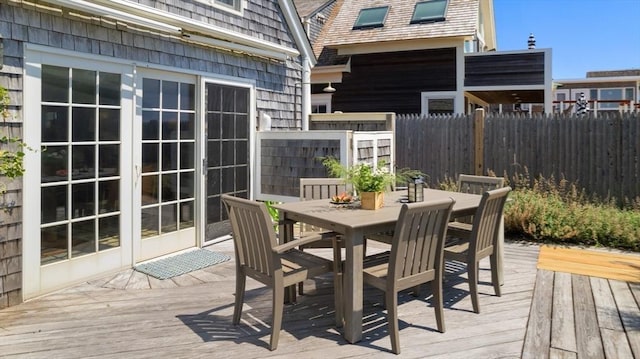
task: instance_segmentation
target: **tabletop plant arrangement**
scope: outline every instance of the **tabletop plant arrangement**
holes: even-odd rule
[[[343,178],[348,183],[352,184],[357,196],[360,201],[362,209],[377,209],[382,207],[384,198],[384,192],[391,189],[397,183],[404,182],[413,176],[423,175],[420,171],[407,169],[403,169],[394,174],[390,171],[386,162],[382,160],[378,162],[376,169],[370,163],[359,163],[350,167],[345,167],[334,157],[329,156],[322,158],[322,163],[327,169],[330,176]]]

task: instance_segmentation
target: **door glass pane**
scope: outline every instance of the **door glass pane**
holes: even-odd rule
[[[68,142],[68,107],[60,106],[42,106],[41,134],[42,138],[42,142]]]
[[[115,109],[101,109],[99,113],[99,141],[115,141],[119,140],[120,136],[120,111]]]
[[[66,180],[68,177],[68,146],[47,146],[42,150],[41,161],[41,179],[42,183],[62,181]]]
[[[69,93],[69,69],[70,68],[46,65],[42,65],[41,87],[41,102],[53,102],[68,103]]]
[[[43,224],[63,221],[68,219],[67,212],[67,185],[60,185],[56,186],[41,187],[41,200],[43,204],[41,207],[41,220]]]
[[[99,250],[105,250],[118,247],[120,246],[119,229],[119,215],[104,217],[98,219],[99,243]]]
[[[76,104],[96,104],[96,72],[87,70],[73,69],[72,72],[72,102]]]
[[[77,218],[89,216],[93,216],[95,209],[95,185],[93,181],[88,183],[81,183],[72,185],[72,218]]]
[[[99,86],[99,103],[102,105],[108,105],[119,106],[121,99],[120,89],[121,79],[120,74],[100,73]]]
[[[208,83],[205,87],[207,112],[205,133],[207,134],[206,150],[207,162],[206,197],[206,241],[230,233],[230,228],[226,213],[220,200],[220,195],[226,193],[245,198],[249,197],[248,170],[248,137],[250,132],[249,119],[250,98],[248,89]]]
[[[193,227],[193,205],[187,205],[194,201],[195,175],[195,85],[173,81],[144,79],[143,84],[143,105],[157,105],[157,107],[143,107],[142,126],[143,141],[142,146],[142,185],[141,202],[143,206],[142,215],[142,238],[150,238],[188,227]],[[147,84],[154,100],[145,102]],[[155,98],[157,89],[161,89],[160,101],[156,104]],[[188,204],[183,208],[186,212],[181,214],[183,204]]]
[[[159,112],[155,111],[143,111],[142,116],[143,125],[142,136],[142,140],[155,140],[159,139],[159,130],[160,128],[159,123],[160,119]]]
[[[150,79],[145,78],[143,81],[143,98],[142,100],[144,108],[160,108],[160,80]]]
[[[72,141],[95,141],[95,108],[82,108],[74,107],[72,110]]]
[[[90,219],[72,223],[72,257],[76,257],[96,252],[95,229],[95,219]]]
[[[91,178],[95,177],[95,145],[78,145],[76,146],[72,146],[72,177],[74,180]]]
[[[150,208],[143,208],[141,212],[141,238],[147,238],[157,236],[159,233],[159,219],[158,215],[159,209],[158,207],[152,207]]]
[[[179,83],[171,81],[162,81],[162,108],[167,109],[178,109],[178,94],[179,96],[178,89]]]
[[[68,259],[68,224],[63,224],[50,227],[45,227],[41,228],[41,264],[44,265]]]
[[[43,65],[42,70],[43,85],[42,101],[60,102],[55,105],[42,104],[41,141],[44,148],[41,153],[41,263],[46,264],[94,253],[100,248],[111,248],[120,245],[119,226],[111,227],[103,233],[99,233],[98,226],[107,215],[117,219],[119,210],[120,162],[120,74],[107,73],[81,69],[69,69]],[[68,101],[70,93],[73,106]],[[101,177],[109,180],[100,181]]]

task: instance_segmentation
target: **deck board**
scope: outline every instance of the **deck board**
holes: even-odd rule
[[[425,287],[418,298],[404,292],[399,297],[400,340],[402,355],[392,355],[381,291],[365,288],[363,309],[364,325],[362,342],[349,345],[335,327],[332,280],[330,275],[305,283],[305,294],[293,305],[286,305],[278,350],[268,351],[271,317],[271,293],[256,281],[248,280],[241,325],[231,325],[235,285],[235,264],[233,260],[164,281],[126,271],[89,282],[0,310],[0,353],[3,358],[59,357],[64,358],[119,358],[201,357],[286,358],[298,357],[365,358],[453,358],[524,357],[525,340],[540,332],[536,327],[546,319],[548,327],[541,330],[547,337],[545,351],[550,358],[579,358],[567,333],[556,338],[557,333],[570,332],[579,322],[559,327],[553,320],[569,319],[576,298],[575,285],[581,286],[580,295],[596,296],[590,305],[579,301],[578,308],[587,308],[590,325],[596,320],[596,328],[604,353],[622,358],[631,354],[640,359],[640,336],[637,299],[640,295],[640,285],[632,283],[586,277],[577,280],[573,274],[536,270],[539,246],[509,241],[505,246],[505,282],[501,297],[494,296],[491,285],[488,259],[481,262],[479,291],[482,314],[473,314],[464,267],[451,266],[445,276],[445,333],[437,333],[430,289]],[[228,241],[214,245],[212,249],[234,256],[232,243]],[[316,252],[331,257],[330,250],[321,249]],[[369,251],[387,249],[370,244]],[[534,323],[540,312],[547,316]],[[542,357],[539,352],[533,352],[536,358]],[[569,304],[569,308],[557,308]]]

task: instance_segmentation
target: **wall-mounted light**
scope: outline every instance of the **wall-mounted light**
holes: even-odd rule
[[[323,92],[330,93],[336,92],[336,90],[335,88],[331,86],[331,82],[329,82],[327,86],[323,89]]]

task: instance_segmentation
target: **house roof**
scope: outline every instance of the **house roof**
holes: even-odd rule
[[[333,47],[403,40],[425,39],[449,37],[474,36],[478,19],[479,0],[449,0],[445,21],[430,23],[410,24],[415,5],[420,0],[349,0],[344,2],[334,20],[330,31],[324,40],[324,46]],[[389,6],[387,17],[383,27],[357,30],[352,29],[361,9],[370,8],[379,6]]]
[[[326,5],[334,1],[335,0],[292,0],[300,17],[302,18],[306,18],[312,15],[316,12],[320,10]]]

